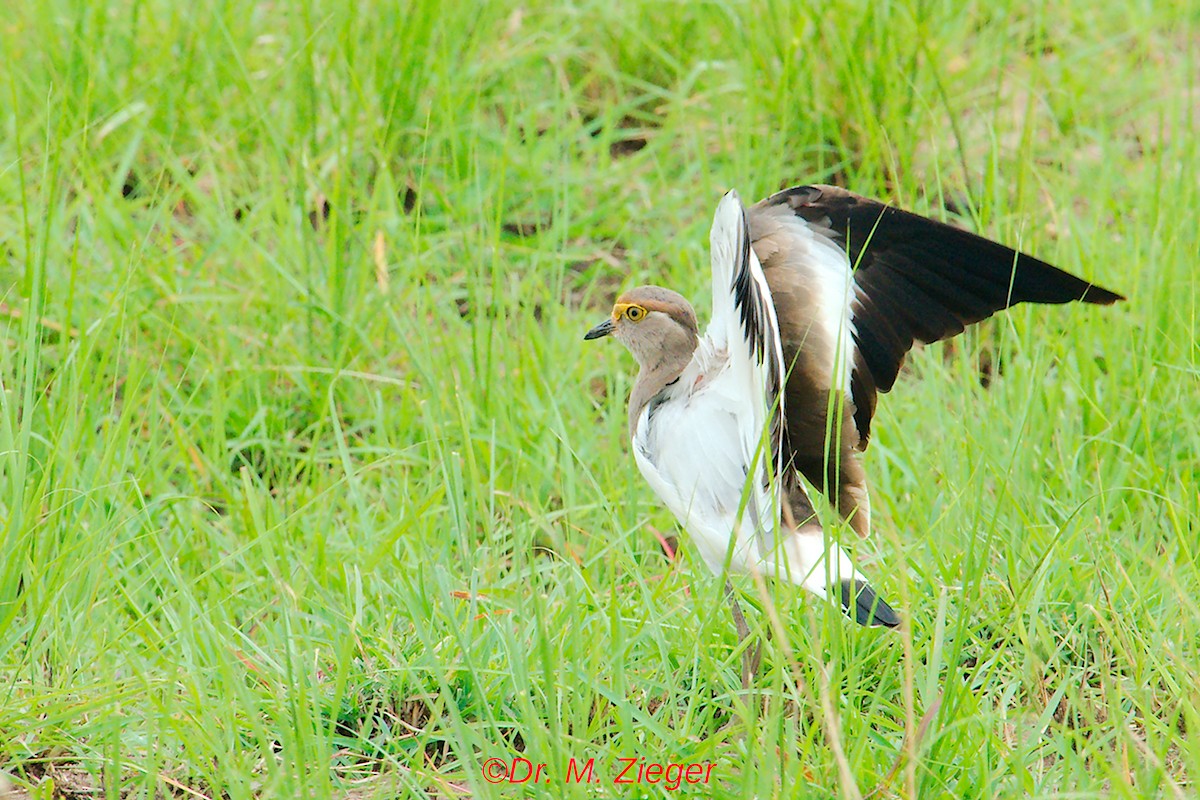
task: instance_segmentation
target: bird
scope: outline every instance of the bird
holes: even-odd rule
[[[800,477],[822,492],[851,529],[863,537],[870,533],[869,487],[858,455],[867,445],[878,393],[892,389],[905,356],[916,342],[930,343],[959,334],[968,326],[1019,302],[1111,304],[1125,298],[1032,257],[967,231],[832,186],[812,185],[787,188],[747,208],[732,190],[718,204],[711,229],[712,314],[703,336],[692,304],[676,291],[651,285],[633,288],[617,297],[609,317],[585,333],[586,341],[611,336],[626,346],[640,366],[628,407],[628,436],[639,471],[691,538],[701,558],[715,575],[757,572],[792,582],[821,597],[838,600],[846,614],[864,626],[897,627],[900,618],[820,524]],[[741,643],[749,630],[727,577],[725,587]],[[757,667],[758,651],[743,656],[743,686]]]

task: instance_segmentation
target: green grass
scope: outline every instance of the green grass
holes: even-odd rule
[[[1195,796],[1200,775],[1200,298],[1195,277],[1200,251],[1200,16],[1194,3],[697,3],[371,4],[48,0],[7,7],[0,26],[0,765],[22,797],[678,797]],[[942,217],[951,201],[975,227],[1130,296],[1118,308],[1017,308],[958,341],[915,353],[894,394],[882,398],[869,454],[877,535],[856,547],[877,585],[909,618],[903,633],[862,630],[792,587],[746,588],[760,632],[778,617],[755,698],[740,693],[735,635],[716,582],[685,545],[673,564],[657,543],[675,527],[639,477],[623,439],[632,361],[618,346],[581,341],[620,288],[651,281],[674,286],[707,307],[707,227],[720,192],[732,186],[750,200],[790,183],[832,181]],[[621,758],[716,763],[708,786],[612,785]],[[555,783],[515,787],[484,782],[484,761],[520,755],[546,764]],[[597,786],[562,784],[569,759],[596,759]],[[986,390],[977,373],[981,356],[998,365]]]

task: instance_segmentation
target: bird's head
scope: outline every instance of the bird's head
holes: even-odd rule
[[[627,347],[643,368],[653,369],[665,361],[674,362],[685,355],[684,364],[689,359],[697,344],[698,326],[695,313],[686,299],[676,292],[656,286],[641,286],[624,293],[617,298],[610,317],[588,331],[584,338],[590,340],[611,335]]]

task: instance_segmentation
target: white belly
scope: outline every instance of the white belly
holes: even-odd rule
[[[731,572],[746,572],[762,558],[759,548],[761,533],[770,533],[776,521],[768,495],[757,481],[746,480],[754,454],[747,454],[736,416],[702,391],[687,397],[674,398],[642,413],[633,441],[634,456],[644,477],[683,527],[689,532],[704,562],[718,574],[728,559]],[[730,537],[736,533],[736,541],[730,554]]]

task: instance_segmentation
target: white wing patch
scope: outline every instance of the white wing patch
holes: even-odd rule
[[[743,442],[755,453],[767,429],[773,466],[762,482],[766,486],[772,474],[777,477],[782,470],[783,404],[782,382],[784,371],[779,328],[770,291],[757,256],[750,245],[750,235],[743,207],[736,193],[732,191],[724,196],[716,211],[710,237],[712,272],[713,316],[701,346],[710,342],[714,353],[728,353],[729,391],[734,401],[741,404]]]

